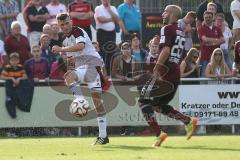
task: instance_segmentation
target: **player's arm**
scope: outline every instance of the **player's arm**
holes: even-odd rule
[[[79,43],[78,43],[72,46],[61,47],[57,46],[53,46],[52,49],[53,53],[69,52],[76,52],[80,51],[85,48],[85,43],[81,43],[83,42]]]
[[[217,76],[216,75],[211,73],[211,64],[209,63],[206,68],[205,72],[205,76],[208,78],[217,78]]]
[[[160,78],[161,77],[164,75],[160,75],[160,72],[163,68],[165,71],[165,63],[167,60],[170,54],[170,47],[166,46],[164,48],[163,47],[159,56],[155,66],[153,70],[154,75]]]
[[[224,43],[224,38],[223,37],[217,38],[212,38],[204,36],[201,37],[201,38],[204,44],[208,46],[220,45],[220,44]]]
[[[2,71],[1,75],[1,79],[6,80],[10,80],[14,81],[15,80],[14,77],[10,76],[9,75],[9,71],[8,73],[6,69],[5,71],[5,67]]]

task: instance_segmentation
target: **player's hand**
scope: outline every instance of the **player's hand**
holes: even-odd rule
[[[62,52],[62,47],[55,45],[52,47],[52,52],[56,54]]]

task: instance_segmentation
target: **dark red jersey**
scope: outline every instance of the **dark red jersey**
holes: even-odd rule
[[[185,35],[181,28],[179,27],[177,23],[173,23],[165,26],[161,29],[160,48],[161,49],[164,47],[169,47],[170,49],[170,54],[165,64],[166,69],[163,69],[161,73],[161,75],[165,75],[161,78],[163,78],[163,80],[172,81],[179,81],[180,77],[180,65],[184,51],[185,39]],[[162,73],[165,72],[167,73]]]

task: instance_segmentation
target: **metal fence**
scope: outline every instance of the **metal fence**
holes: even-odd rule
[[[153,13],[160,12],[160,13],[164,10],[165,6],[171,4],[175,4],[181,6],[183,10],[184,11],[186,12],[192,10],[196,11],[199,4],[205,0],[135,0],[135,2],[138,2],[140,8],[143,13]],[[233,0],[216,0],[221,3],[225,12],[230,12],[230,5],[232,1]],[[86,0],[91,3],[92,3],[94,8],[102,2],[99,0]],[[123,2],[123,0],[110,0],[112,5],[117,6]],[[61,0],[62,3],[68,4],[74,0]],[[16,0],[20,3],[18,4],[24,5],[23,1],[21,0]],[[46,2],[47,2],[51,0],[43,0]],[[21,6],[22,9],[25,6]],[[28,0],[24,0],[26,1]]]

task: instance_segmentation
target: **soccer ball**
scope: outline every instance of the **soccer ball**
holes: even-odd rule
[[[70,113],[76,116],[81,117],[86,115],[90,109],[90,107],[88,101],[83,98],[79,99],[81,98],[78,98],[74,100],[73,101],[71,104],[69,109]]]

